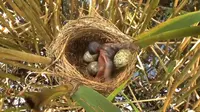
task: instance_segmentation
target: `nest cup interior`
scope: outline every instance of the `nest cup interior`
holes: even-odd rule
[[[69,62],[70,64],[75,66],[78,71],[86,78],[91,80],[95,77],[90,76],[87,71],[86,68],[88,64],[88,63],[83,60],[83,56],[86,51],[88,50],[88,46],[90,42],[95,41],[101,44],[115,42],[117,42],[117,40],[109,39],[109,37],[112,38],[112,35],[111,35],[106,32],[96,29],[88,29],[85,31],[77,32],[75,36],[74,34],[74,38],[72,38],[67,42],[69,43],[66,47],[65,52],[66,58]]]

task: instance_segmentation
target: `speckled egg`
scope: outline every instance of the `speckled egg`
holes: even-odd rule
[[[98,57],[98,54],[91,55],[89,52],[90,51],[86,51],[83,57],[83,59],[84,61],[89,63],[90,62],[96,61]]]
[[[87,67],[87,72],[88,70],[89,75],[93,76],[97,76],[96,75],[98,71],[98,62],[96,61],[89,63]]]
[[[130,60],[131,54],[130,50],[126,49],[122,49],[120,50],[115,54],[114,59],[115,60],[113,60],[115,65],[117,69],[124,67],[128,64],[129,60]]]

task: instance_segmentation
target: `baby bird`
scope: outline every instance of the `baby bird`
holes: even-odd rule
[[[101,45],[100,43],[94,41],[89,43],[89,48],[88,50],[90,54],[99,54],[98,59],[98,71],[96,77],[95,75],[95,79],[98,79],[103,77],[106,80],[104,81],[109,81],[111,80],[111,76],[114,68],[114,64],[113,60],[115,55],[119,50],[124,49],[131,49],[129,50],[135,49],[136,51],[137,47],[138,46],[136,46],[130,42],[118,43],[105,43]],[[118,61],[114,62],[116,63],[118,67],[125,66],[127,62],[126,61],[122,61],[118,63]],[[120,54],[119,52],[120,56],[115,56],[117,57],[121,57],[121,52]],[[121,62],[125,62],[125,64],[121,64]],[[123,53],[122,54],[123,56]]]
[[[89,63],[88,67],[87,65],[87,70],[89,74],[90,75],[94,77],[95,77],[98,71],[98,62],[96,61]]]

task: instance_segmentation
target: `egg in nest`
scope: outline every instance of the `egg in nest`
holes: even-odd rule
[[[90,75],[94,77],[94,75],[95,77],[98,71],[98,62],[96,61],[93,62],[89,63],[87,67],[87,71],[89,74]]]
[[[84,55],[83,54],[83,59],[84,61],[89,63],[90,62],[96,61],[98,57],[98,54],[93,54],[93,55],[88,52],[90,51],[86,51]]]
[[[130,59],[132,54],[130,50],[126,49],[122,49],[120,50],[115,54],[114,59],[114,61],[113,59],[116,69],[118,69],[124,67],[127,65]]]

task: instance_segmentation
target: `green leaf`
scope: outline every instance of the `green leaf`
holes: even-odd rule
[[[6,73],[0,71],[0,78],[8,78],[15,81],[20,81],[20,78],[12,74]]]
[[[131,78],[131,77],[123,83],[110,94],[107,98],[109,101],[112,101],[118,93],[120,93],[126,86],[128,82]]]
[[[151,35],[151,36],[147,38],[143,38],[135,41],[135,43],[139,45],[141,47],[145,47],[158,41],[164,40],[175,39],[180,39],[188,36],[192,36],[199,35],[200,33],[200,26],[192,26],[194,27],[190,27],[178,29],[164,32],[156,35]]]
[[[21,112],[27,109],[28,108],[24,106],[20,107],[14,107],[14,106],[11,108],[5,109],[2,111],[7,112]]]
[[[162,23],[148,31],[149,32],[143,33],[142,34],[137,36],[136,39],[137,40],[139,40],[143,38],[150,38],[154,35],[155,35],[168,31],[177,29],[191,26],[191,25],[200,21],[200,11],[195,11],[197,12],[193,12],[189,13],[176,17],[172,19],[167,20],[166,22]]]
[[[176,60],[174,60],[170,62],[167,68],[168,68],[168,73],[171,73],[174,69],[174,68],[176,65]]]
[[[72,97],[75,101],[81,105],[87,112],[121,112],[119,108],[118,108],[110,102],[102,95],[92,89],[85,86],[80,86],[79,88]]]
[[[44,89],[40,92],[28,92],[24,94],[26,102],[29,104],[30,108],[32,108],[38,110],[39,110],[40,107],[46,105],[53,99],[61,95],[68,94],[69,97],[70,93],[70,90],[71,92],[73,87],[71,86],[73,85],[67,84],[65,85],[64,85],[49,89],[50,88],[46,88]]]
[[[131,101],[128,97],[127,95],[122,92],[120,93],[127,99],[125,100],[129,100],[127,101],[131,104],[130,105],[134,110],[134,112],[139,112],[139,110],[137,108]]]

